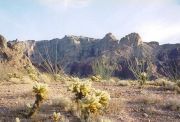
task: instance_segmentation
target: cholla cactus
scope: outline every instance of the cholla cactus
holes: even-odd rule
[[[110,99],[110,95],[107,92],[99,90],[96,91],[95,89],[94,92],[92,94],[88,95],[84,98],[81,100],[82,116],[84,120],[88,122],[92,114],[93,115],[97,115],[101,112],[106,108],[108,104]]]
[[[94,95],[88,95],[87,97],[83,98],[81,102],[82,106],[82,110],[89,113],[94,113],[92,114],[98,113],[98,110],[103,106],[99,103],[100,99]]]
[[[99,97],[99,102],[103,107],[107,107],[110,100],[110,96],[108,92],[99,90],[96,90],[95,93],[96,96]]]
[[[74,94],[75,92],[76,100],[80,100],[90,93],[91,89],[91,83],[87,81],[86,83],[86,81],[82,82],[82,80],[80,83],[79,79],[73,79],[75,82],[74,83],[70,85],[69,90],[73,92]]]
[[[86,96],[86,97],[82,99],[81,104],[81,114],[82,112],[81,117],[81,119],[85,120],[85,122],[90,122],[91,116],[92,115],[96,115],[98,114],[101,107],[101,104],[99,102],[99,98],[97,98],[94,94],[93,96],[90,95]]]
[[[143,72],[142,72],[139,77],[140,77],[139,80],[141,86],[144,85],[147,80],[147,73]]]
[[[48,89],[46,84],[42,84],[42,83],[35,82],[35,85],[33,87],[33,91],[36,95],[37,97],[38,95],[39,99],[41,99],[42,100],[47,98]]]
[[[52,118],[54,122],[57,122],[62,119],[62,117],[60,113],[58,113],[54,112]]]
[[[110,96],[107,92],[99,90],[97,90],[91,87],[91,82],[85,81],[83,82],[76,78],[72,80],[75,82],[71,84],[69,88],[74,94],[75,92],[76,100],[75,98],[77,105],[77,110],[81,111],[80,112],[80,116],[87,122],[91,121],[91,119],[90,121],[91,115],[97,115],[107,107],[110,100]]]
[[[48,89],[46,84],[38,83],[36,82],[34,86],[33,87],[33,91],[35,94],[36,99],[33,105],[31,106],[29,106],[29,112],[26,117],[29,118],[30,117],[39,109],[40,105],[43,101],[44,100],[47,98],[48,90]]]

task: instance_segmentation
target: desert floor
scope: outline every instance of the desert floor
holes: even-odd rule
[[[111,99],[109,107],[105,112],[103,116],[115,122],[180,122],[180,112],[178,107],[180,107],[180,95],[175,93],[174,91],[164,89],[160,86],[146,85],[142,88],[139,88],[137,85],[121,86],[116,83],[99,83],[93,82],[93,87],[108,91],[110,93]],[[39,112],[30,119],[23,118],[22,114],[25,110],[26,103],[34,103],[34,95],[32,92],[32,84],[21,84],[1,83],[0,88],[0,122],[15,122],[15,118],[18,117],[23,122],[29,121],[33,121],[37,122],[38,121],[42,122],[47,121],[47,122],[52,121],[50,117],[54,111],[59,112],[63,115],[71,122],[78,122],[79,120],[73,113],[66,110],[61,107],[61,105],[58,105],[58,100],[61,99],[72,96],[70,92],[67,89],[67,85],[63,83],[59,82],[55,82],[51,83],[48,83],[49,89],[49,96],[47,100],[43,103],[41,108]]]

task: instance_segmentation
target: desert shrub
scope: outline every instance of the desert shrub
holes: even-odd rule
[[[33,87],[33,91],[35,94],[35,98],[36,98],[34,103],[31,107],[30,103],[28,106],[29,110],[27,115],[24,115],[28,118],[35,114],[38,109],[39,109],[42,102],[46,99],[47,99],[48,89],[46,84],[44,84],[36,82]]]
[[[167,87],[165,86],[171,85],[175,85],[175,83],[167,79],[166,79],[160,78],[162,79],[158,79],[155,81],[155,85],[160,86]]]
[[[148,78],[147,79],[147,74],[144,72],[142,72],[139,76],[138,82],[139,82],[141,86],[145,84]]]
[[[113,73],[117,66],[116,67],[115,63],[113,63],[106,59],[100,58],[102,59],[99,59],[93,62],[92,66],[93,72],[96,74],[94,75],[99,75],[102,79],[106,79],[106,80],[110,79],[113,74]]]
[[[177,86],[180,87],[180,80],[177,80],[176,83]]]
[[[59,96],[61,97],[58,97],[52,100],[52,104],[55,106],[61,107],[60,108],[65,110],[66,111],[70,111],[72,106],[72,102],[70,98],[63,96]]]
[[[147,106],[149,107],[145,107],[144,112],[148,114],[149,115],[155,115],[159,113],[159,112],[155,106]]]
[[[8,73],[14,72],[14,70],[13,69],[8,67],[4,64],[1,64],[0,62],[0,81],[4,81],[5,79],[5,81],[9,79]]]
[[[59,113],[55,112],[54,112],[52,116],[52,118],[53,122],[64,122],[64,116],[62,115],[58,112]]]
[[[119,80],[117,83],[118,86],[129,86],[130,84],[128,80]]]
[[[180,102],[178,98],[174,98],[169,100],[168,101],[166,105],[166,107],[170,109],[171,110],[176,111],[180,111]]]
[[[34,81],[38,81],[38,78],[36,74],[29,74],[29,77]]]
[[[7,74],[9,78],[15,78],[22,79],[22,76],[20,74],[14,73],[9,73]]]
[[[91,76],[91,80],[94,82],[101,82],[102,79],[100,75],[94,75],[96,76]]]
[[[146,93],[145,95],[141,96],[138,98],[137,97],[137,102],[138,102],[145,104],[149,104],[147,105],[152,104],[156,104],[161,102],[161,100],[159,96],[158,95],[150,94],[147,95]]]
[[[50,83],[52,79],[49,75],[50,74],[42,73],[39,75],[39,81],[42,82]]]
[[[26,69],[28,74],[36,74],[37,73],[36,69],[32,66],[30,65],[26,65],[25,68]]]
[[[109,116],[114,115],[120,115],[123,110],[125,106],[125,99],[121,97],[115,97],[117,98],[113,98],[113,101],[112,99],[108,106],[109,107],[105,110],[106,112],[106,114],[111,115]]]
[[[27,76],[23,76],[21,80],[21,83],[24,84],[32,84],[33,83],[32,79]]]
[[[52,77],[54,81],[57,81],[62,83],[66,83],[72,79],[68,76],[64,74],[53,74]]]
[[[25,68],[26,69],[29,76],[33,81],[38,81],[39,79],[38,75],[39,77],[39,73],[33,66],[29,65],[26,65]]]
[[[158,86],[162,86],[164,88],[162,89],[174,91],[179,94],[180,92],[180,82],[178,81],[174,82],[170,81],[167,79],[159,79],[155,81],[154,84],[154,85]]]
[[[76,81],[74,82],[70,85],[70,89],[75,95],[75,101],[77,104],[78,109],[80,114],[81,119],[86,121],[87,122],[93,121],[93,116],[98,115],[107,107],[110,99],[110,95],[106,92],[105,91],[97,90],[91,87],[91,83],[86,81],[87,82],[80,81],[80,79],[76,78],[77,79],[72,79]]]

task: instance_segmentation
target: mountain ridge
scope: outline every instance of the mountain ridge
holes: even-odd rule
[[[159,60],[160,55],[164,53],[168,55],[171,51],[180,49],[180,44],[164,44],[160,45],[159,43],[154,41],[152,42],[143,42],[143,41],[138,33],[131,33],[127,35],[119,40],[115,38],[115,37],[112,33],[108,33],[101,39],[97,39],[88,37],[78,36],[65,36],[61,39],[56,38],[51,40],[34,41],[34,48],[33,46],[34,51],[29,55],[31,60],[33,64],[38,65],[38,66],[42,64],[42,59],[39,58],[38,53],[43,54],[44,59],[50,58],[50,62],[57,62],[67,73],[72,74],[80,74],[80,76],[88,76],[94,74],[92,67],[94,61],[100,58],[104,58],[110,62],[112,62],[122,66],[119,66],[121,70],[115,71],[117,76],[127,78],[132,78],[132,76],[129,76],[128,73],[132,75],[130,71],[126,71],[128,66],[122,68],[123,64],[121,64],[125,58],[127,60],[135,57],[145,57],[149,56],[152,60],[154,67],[159,67],[160,62],[164,62],[166,63],[165,59],[162,61]],[[125,76],[121,75],[123,72],[127,72]],[[178,51],[177,56],[178,58],[180,54]],[[175,60],[179,62],[179,58]],[[158,70],[154,72],[159,72]],[[164,73],[159,73],[162,74]]]
[[[132,60],[135,58],[147,58],[151,59],[151,63],[153,66],[154,71],[153,72],[152,77],[167,76],[163,73],[164,65],[167,63],[172,64],[172,61],[176,62],[176,66],[180,69],[180,64],[177,62],[180,62],[180,44],[164,44],[160,45],[157,41],[148,42],[144,42],[138,33],[131,33],[125,36],[119,40],[111,33],[107,33],[102,39],[97,39],[88,37],[78,36],[70,35],[72,36],[67,36],[67,35],[60,39],[59,38],[55,38],[51,40],[46,40],[38,41],[32,40],[22,41],[25,45],[24,53],[31,61],[34,65],[43,71],[45,71],[44,65],[47,61],[51,63],[51,70],[57,66],[64,70],[67,73],[73,75],[77,74],[84,77],[95,74],[93,70],[93,63],[96,61],[101,60],[105,61],[109,63],[109,65],[115,64],[117,67],[113,72],[113,76],[117,76],[121,78],[133,78],[133,75],[131,71],[130,72],[126,63],[127,60]],[[20,41],[17,40],[7,42],[10,45]],[[180,72],[178,69],[178,73]]]

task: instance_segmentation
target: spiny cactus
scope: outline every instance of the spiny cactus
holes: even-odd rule
[[[77,78],[73,78],[74,81],[75,82],[71,84],[69,88],[69,90],[73,92],[73,94],[74,92],[76,97],[75,98],[76,100],[80,100],[90,93],[91,89],[91,82],[86,81],[82,82],[83,81],[79,82],[81,81]]]
[[[97,98],[98,97],[99,98],[99,102],[103,107],[107,107],[110,99],[110,96],[108,92],[99,90],[95,90],[95,94]]]
[[[147,79],[147,74],[144,72],[142,72],[139,76],[139,80],[138,80],[141,86],[145,84],[148,78]]]
[[[54,112],[52,117],[53,121],[54,122],[59,122],[57,121],[61,120],[61,118],[62,118],[60,113],[58,113]]]
[[[73,79],[76,81],[69,86],[71,87],[69,87],[72,92],[76,94],[75,95],[77,106],[77,110],[80,110],[80,113],[81,119],[85,120],[85,122],[90,122],[91,120],[91,115],[97,115],[99,114],[107,107],[110,100],[110,96],[107,92],[99,90],[97,90],[91,87],[91,83],[90,82],[80,81],[80,79]]]
[[[29,109],[29,113],[25,116],[28,118],[32,116],[34,113],[35,115],[35,113],[40,107],[40,105],[43,101],[44,100],[47,98],[48,90],[47,85],[46,84],[38,83],[36,82],[34,86],[33,87],[33,91],[35,94],[35,99],[36,97],[34,104],[31,106],[30,104]]]
[[[89,121],[89,117],[90,118],[93,113],[93,115],[97,115],[99,114],[107,107],[110,100],[110,95],[105,91],[98,90],[92,89],[92,93],[81,100],[82,113],[83,113],[82,115],[85,120]]]

